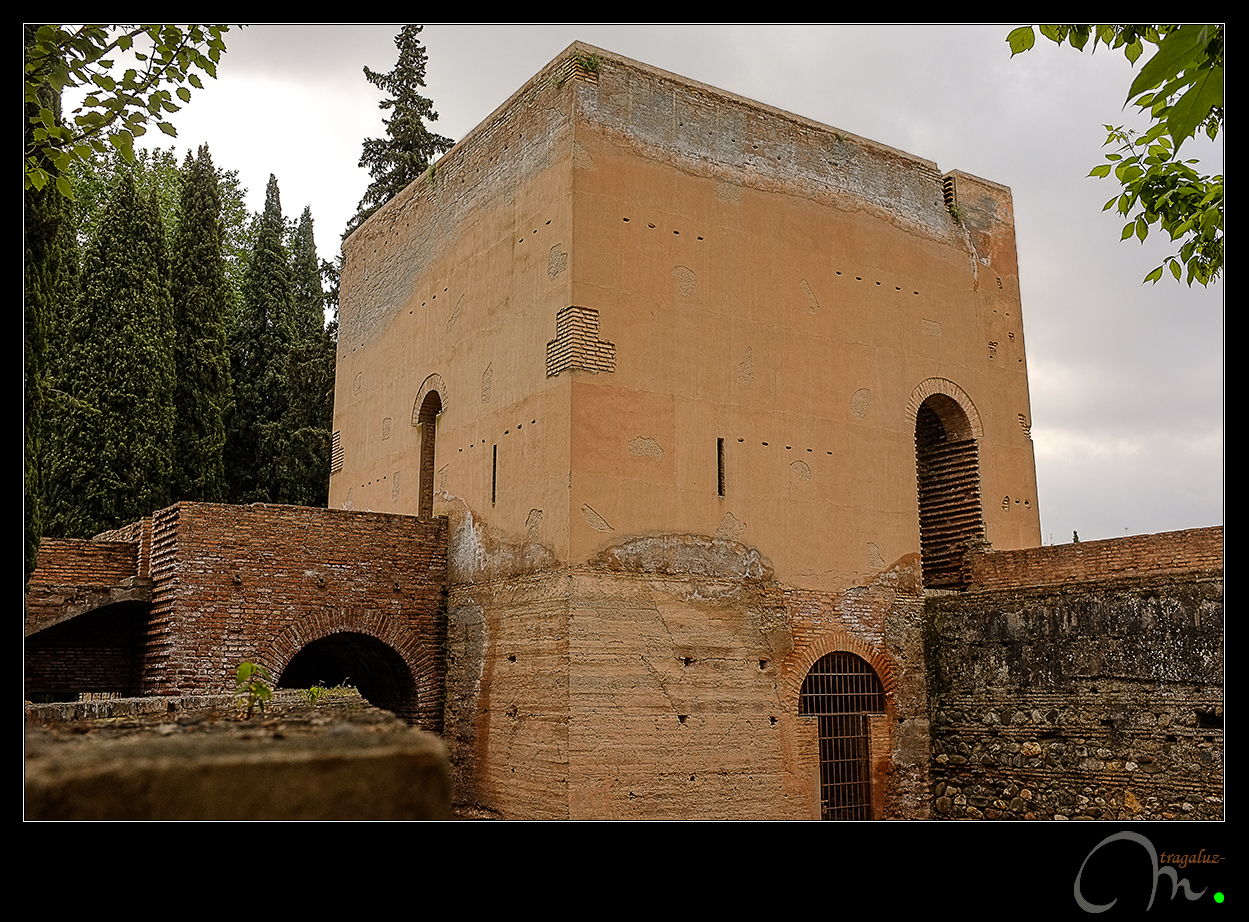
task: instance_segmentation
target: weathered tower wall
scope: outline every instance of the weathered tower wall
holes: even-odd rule
[[[867,664],[883,686],[884,709],[863,717],[871,748],[873,816],[925,814],[927,717],[922,663],[916,437],[923,406],[937,407],[933,432],[963,440],[955,471],[967,484],[954,532],[1010,548],[1040,543],[1010,191],[962,173],[943,177],[933,163],[589,47],[574,45],[345,242],[331,506],[410,514],[429,508],[450,518],[447,740],[457,767],[457,798],[509,816],[820,816],[817,718],[799,714],[800,689],[813,663],[841,651]],[[937,494],[953,475],[937,473]]]

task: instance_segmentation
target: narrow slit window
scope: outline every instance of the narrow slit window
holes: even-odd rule
[[[492,507],[495,503],[497,494],[497,477],[498,455],[498,447],[496,443],[493,447],[492,466],[492,476],[491,499]]]
[[[723,438],[717,438],[717,481],[718,485],[717,489],[719,498],[726,496],[725,471],[725,450]]]

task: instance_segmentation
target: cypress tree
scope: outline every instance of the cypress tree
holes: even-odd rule
[[[282,455],[282,502],[301,505],[324,506],[328,503],[328,485],[333,382],[336,345],[324,323],[325,301],[310,209],[305,208],[292,242],[292,265],[294,288],[294,304],[291,347],[288,353],[285,376],[287,394],[282,429],[286,445]]]
[[[177,499],[222,502],[227,498],[224,459],[227,418],[232,402],[227,330],[230,302],[223,248],[223,228],[217,175],[206,145],[200,147],[198,160],[189,155],[183,168],[183,181],[171,270],[171,289],[174,317],[176,370],[173,497]]]
[[[25,578],[29,577],[35,566],[46,517],[47,456],[57,434],[57,397],[64,326],[78,298],[78,250],[75,236],[72,204],[50,183],[42,189],[26,188],[24,195],[24,474]],[[28,149],[31,145],[33,127],[43,122],[38,110],[48,109],[58,125],[61,121],[61,94],[45,83],[37,89],[37,99],[24,106],[25,133]],[[36,25],[23,27],[27,48],[33,40]],[[40,165],[52,172],[55,167],[45,158]]]
[[[174,365],[168,258],[158,204],[154,197],[140,198],[132,175],[121,173],[84,265],[79,307],[70,320],[67,335],[66,405],[59,440],[62,447],[49,461],[49,532],[69,537],[87,537],[135,520],[169,503],[172,468]]]
[[[226,457],[231,502],[281,502],[280,461],[283,444],[281,422],[286,409],[287,388],[284,381],[293,325],[293,280],[283,240],[285,229],[276,177],[269,176],[265,208],[257,223],[254,246],[244,280],[243,301],[230,345],[235,410],[227,436]]]

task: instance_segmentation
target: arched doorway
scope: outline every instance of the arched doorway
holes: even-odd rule
[[[420,486],[418,516],[423,519],[433,518],[433,487],[435,472],[436,419],[442,411],[442,401],[438,390],[430,390],[421,403],[417,416],[417,423],[421,429],[420,468]]]
[[[978,448],[972,425],[967,414],[957,401],[942,392],[928,396],[918,407],[915,420],[916,463],[923,580],[926,589],[965,589],[967,584],[963,566],[965,548],[971,543],[983,540],[984,530],[981,502]]]
[[[816,716],[818,724],[821,818],[827,820],[861,820],[873,818],[871,715],[885,714],[886,698],[881,681],[870,664],[851,652],[839,651],[825,655],[812,666],[802,685],[799,700],[799,715]]]
[[[278,688],[309,688],[319,684],[328,687],[345,684],[355,686],[369,703],[393,712],[403,719],[413,723],[418,717],[418,694],[415,680],[410,669],[398,652],[382,641],[366,634],[351,632],[337,632],[311,642],[298,651],[282,671],[277,683]]]

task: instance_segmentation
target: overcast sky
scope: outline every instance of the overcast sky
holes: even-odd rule
[[[1012,60],[1005,39],[1013,25],[938,26],[734,25],[427,25],[422,37],[428,50],[427,92],[440,116],[433,129],[458,141],[571,42],[579,40],[936,161],[941,171],[961,170],[1010,186],[1014,199],[1043,541],[1068,543],[1075,529],[1083,540],[1223,523],[1223,282],[1208,291],[1168,281],[1143,286],[1140,280],[1170,252],[1166,239],[1119,243],[1122,220],[1101,207],[1116,191],[1113,181],[1085,178],[1102,159],[1103,124],[1144,124],[1122,106],[1134,72],[1120,51],[1080,52],[1039,39],[1035,49]],[[256,25],[230,31],[218,76],[175,117],[178,150],[208,142],[217,166],[239,171],[253,210],[261,210],[268,174],[278,176],[285,214],[295,217],[310,204],[322,257],[333,258],[341,231],[370,180],[357,165],[364,137],[382,137],[380,93],[364,79],[362,67],[388,72],[398,56],[393,40],[401,25],[304,25]],[[1223,172],[1223,145],[1188,141],[1184,155],[1201,158],[1203,172]]]

